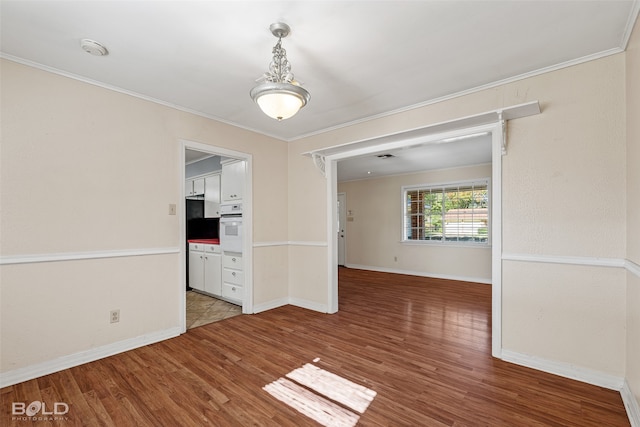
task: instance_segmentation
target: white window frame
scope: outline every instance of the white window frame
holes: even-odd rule
[[[447,246],[454,246],[477,247],[486,248],[491,247],[492,221],[491,206],[492,202],[491,179],[487,177],[483,178],[458,181],[434,183],[430,183],[414,185],[402,186],[401,196],[402,200],[402,207],[401,240],[402,244],[422,245]],[[429,240],[407,239],[407,192],[418,190],[440,190],[445,191],[457,187],[473,186],[474,185],[486,185],[488,194],[487,209],[487,229],[487,240],[483,242],[471,241],[448,241],[444,238],[440,240]]]

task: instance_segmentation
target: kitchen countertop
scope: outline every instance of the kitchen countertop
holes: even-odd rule
[[[219,239],[190,239],[189,238],[188,243],[195,243],[206,244],[219,245],[220,243]]]

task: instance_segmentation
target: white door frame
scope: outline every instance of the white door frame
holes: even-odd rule
[[[492,154],[491,205],[492,231],[491,235],[492,261],[492,356],[500,358],[502,346],[502,193],[502,159],[504,134],[502,123],[496,122],[480,126],[463,128],[424,136],[420,143],[435,143],[444,139],[457,137],[480,132],[490,132],[492,136]],[[326,156],[324,160],[325,171],[327,179],[327,211],[328,271],[328,313],[334,313],[338,311],[337,225],[337,161],[357,156],[411,146],[416,144],[416,139],[399,139],[399,140],[356,148],[350,150],[346,145],[343,151]]]
[[[237,159],[245,161],[243,204],[243,221],[245,225],[243,229],[243,273],[245,278],[242,311],[245,315],[253,313],[253,233],[253,216],[252,205],[253,201],[252,188],[252,155],[219,147],[193,141],[180,139],[179,144],[179,171],[180,177],[179,194],[181,202],[178,206],[178,210],[180,233],[180,241],[181,277],[179,281],[181,294],[180,303],[180,325],[182,333],[186,332],[186,251],[185,247],[186,235],[185,189],[185,150],[190,149],[215,155]]]

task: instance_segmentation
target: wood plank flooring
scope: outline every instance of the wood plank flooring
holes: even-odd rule
[[[283,307],[256,315],[239,316],[190,330],[182,336],[2,389],[0,426],[44,425],[65,426],[315,426],[320,425],[274,398],[261,388],[308,362],[374,391],[378,394],[359,420],[358,426],[624,426],[629,424],[619,393],[499,361],[490,357],[491,333],[491,291],[489,285],[449,281],[340,268],[340,312],[333,315],[326,315],[291,306]],[[11,418],[11,402],[36,402],[67,402],[70,411],[61,420],[34,422]]]

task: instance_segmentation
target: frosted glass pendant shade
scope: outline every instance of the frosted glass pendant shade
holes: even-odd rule
[[[254,87],[251,91],[251,96],[265,114],[279,121],[292,117],[307,103],[310,97],[308,92],[299,86],[288,83],[277,83],[269,82]]]
[[[288,119],[297,113],[302,105],[302,101],[297,97],[289,94],[274,93],[262,95],[256,101],[264,113],[270,117],[279,120]]]

